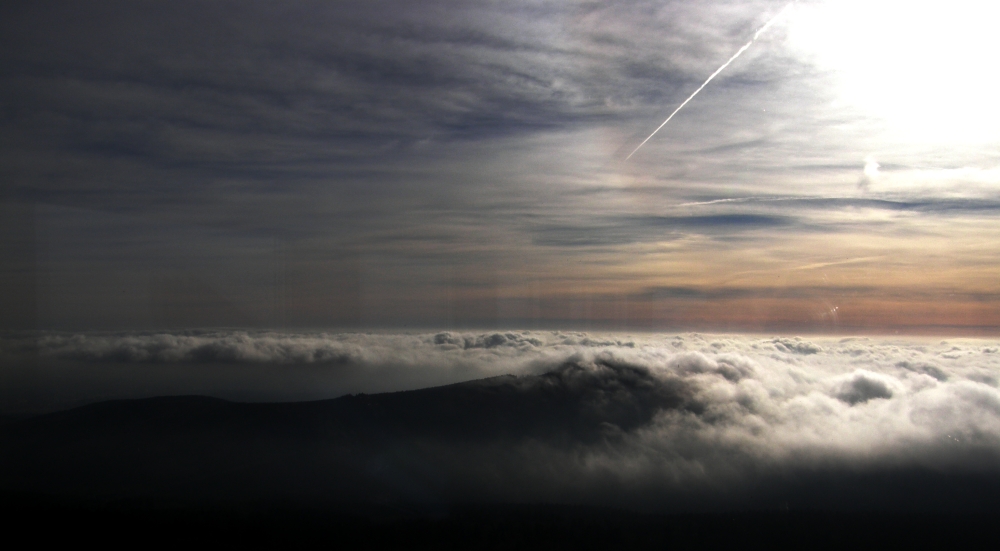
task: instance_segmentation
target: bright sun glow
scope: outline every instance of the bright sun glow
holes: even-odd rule
[[[985,142],[1000,138],[1000,109],[998,105],[997,46],[996,29],[1000,16],[1000,3],[977,0],[937,1],[871,0],[837,0],[813,4],[799,3],[790,26],[790,39],[793,46],[813,57],[823,67],[837,72],[840,99],[865,108],[873,115],[884,119],[908,139],[934,143]]]

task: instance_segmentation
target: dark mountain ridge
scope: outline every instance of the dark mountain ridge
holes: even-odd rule
[[[681,379],[655,377],[646,369],[604,361],[586,367],[572,362],[544,375],[523,377],[505,376],[421,390],[373,395],[350,395],[331,400],[289,403],[239,403],[199,396],[180,396],[103,402],[10,423],[0,428],[2,488],[112,497],[139,495],[237,499],[253,497],[367,499],[377,495],[387,499],[439,500],[415,489],[428,476],[435,479],[435,495],[439,495],[447,451],[504,447],[531,440],[559,446],[591,445],[601,440],[608,431],[629,431],[648,423],[659,410],[697,406]]]
[[[508,504],[525,503],[584,504],[663,512],[794,510],[881,511],[940,513],[1000,513],[1000,477],[991,469],[948,471],[895,463],[867,467],[837,462],[772,464],[745,456],[721,457],[734,476],[716,478],[672,475],[673,465],[706,465],[704,455],[721,453],[700,443],[692,447],[636,450],[634,436],[654,427],[658,414],[712,424],[692,379],[603,358],[585,362],[571,360],[549,373],[521,377],[505,376],[421,390],[293,403],[237,403],[209,397],[180,396],[104,402],[0,425],[0,493],[102,501],[132,500],[194,504],[293,503],[297,506],[347,508],[362,504],[387,504],[435,515],[458,503]],[[634,463],[651,458],[663,465],[644,478],[634,476]]]

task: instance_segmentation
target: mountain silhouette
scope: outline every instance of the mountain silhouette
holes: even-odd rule
[[[519,377],[504,376],[420,390],[293,403],[238,403],[201,396],[180,396],[104,402],[0,425],[0,494],[44,495],[96,501],[135,500],[196,504],[294,503],[305,506],[350,508],[366,504],[395,504],[432,515],[459,503],[555,503],[606,506],[661,512],[794,509],[851,511],[1000,512],[1000,478],[990,469],[945,470],[894,464],[868,466],[830,461],[767,463],[748,454],[724,456],[707,440],[670,440],[672,448],[641,437],[662,429],[657,416],[668,414],[674,423],[690,422],[703,435],[719,429],[693,380],[602,357],[590,361],[570,360],[549,373]],[[706,456],[718,462],[730,471],[727,479],[696,475]],[[633,470],[636,461],[660,461],[653,469]],[[688,470],[685,478],[675,474],[679,465]],[[648,441],[659,447],[636,451]]]
[[[239,403],[199,396],[180,396],[103,402],[0,426],[0,485],[10,490],[107,497],[152,496],[198,499],[398,500],[435,503],[463,493],[450,479],[449,466],[467,450],[501,449],[531,441],[565,447],[590,445],[645,425],[662,409],[697,408],[687,384],[677,378],[654,377],[648,370],[606,359],[585,366],[572,361],[547,374],[521,377],[504,376],[434,388],[373,395],[350,395],[331,400],[291,403]]]

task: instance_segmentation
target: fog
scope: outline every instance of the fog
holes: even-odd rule
[[[996,341],[968,339],[766,337],[753,335],[677,335],[515,331],[478,333],[353,334],[210,331],[202,332],[131,334],[50,334],[4,338],[3,355],[33,361],[16,380],[6,371],[5,392],[19,395],[3,402],[41,411],[99,400],[180,394],[202,394],[242,401],[285,401],[330,398],[352,393],[387,412],[357,437],[397,443],[380,452],[365,443],[357,452],[396,473],[405,484],[377,475],[369,484],[387,486],[398,499],[427,501],[406,489],[422,479],[436,500],[590,503],[652,509],[739,507],[782,499],[808,500],[814,488],[827,488],[814,499],[827,504],[871,494],[865,507],[909,507],[906,495],[915,491],[915,508],[939,499],[976,505],[974,489],[995,478],[1000,454],[1000,349]],[[410,393],[363,397],[359,395],[430,387],[486,378],[481,382]],[[439,473],[448,483],[426,482],[427,472]],[[845,493],[830,498],[829,490],[842,485]],[[296,457],[296,444],[287,444],[289,457]]]

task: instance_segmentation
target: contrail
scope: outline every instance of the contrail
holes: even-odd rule
[[[768,21],[759,29],[755,33],[751,40],[744,45],[728,60],[706,79],[703,84],[699,87],[683,102],[671,113],[669,117],[632,151],[625,159],[628,160],[665,125],[710,82],[745,51],[777,20],[798,0],[795,0],[784,7],[781,11]]]

